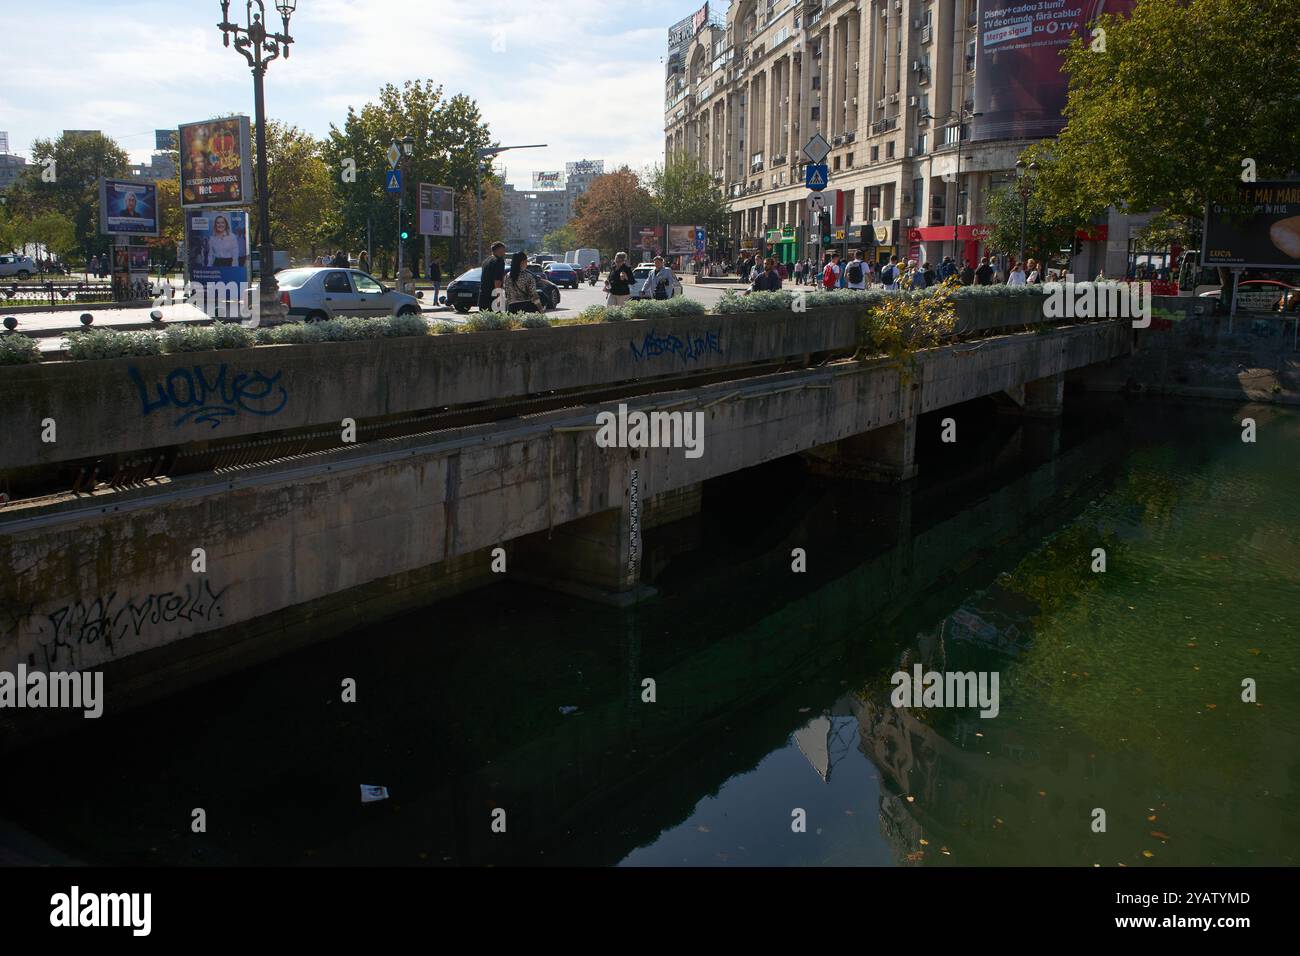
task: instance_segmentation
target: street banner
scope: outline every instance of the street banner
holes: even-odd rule
[[[245,115],[180,125],[179,130],[180,191],[182,206],[250,205],[253,200],[251,149],[249,119]]]
[[[692,255],[696,250],[696,227],[692,225],[687,226],[669,225],[666,255]]]
[[[157,191],[156,183],[144,180],[101,178],[99,182],[101,233],[114,236],[157,236],[159,232]]]
[[[223,283],[249,283],[249,252],[248,213],[242,210],[213,209],[186,212],[185,223],[188,280],[194,284]]]
[[[1207,208],[1203,231],[1202,262],[1204,266],[1228,266],[1241,268],[1300,269],[1300,180],[1286,181],[1266,181],[1240,184],[1236,202],[1210,204]]]
[[[450,237],[454,235],[454,195],[451,188],[424,183],[420,183],[418,189],[418,231],[420,235]]]
[[[634,239],[636,243],[636,248],[642,252],[652,254],[661,249],[662,245],[662,227],[657,225],[647,225],[634,228]]]
[[[1018,0],[979,0],[975,64],[977,79],[974,90],[974,116],[971,127],[971,140],[1054,137],[1064,126],[1063,109],[1067,99],[1068,75],[1061,71],[1063,49],[1080,33],[1087,42],[1091,36],[1089,24],[1102,14],[1128,14],[1137,0],[1085,0],[1072,4]]]

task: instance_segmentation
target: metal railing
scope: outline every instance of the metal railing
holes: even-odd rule
[[[0,284],[0,308],[6,305],[15,306],[48,305],[52,306],[92,303],[136,301],[153,299],[158,292],[157,283],[152,280],[138,280],[133,283],[121,283],[109,281],[94,281],[63,282],[49,281]]]

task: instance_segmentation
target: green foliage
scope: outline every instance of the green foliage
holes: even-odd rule
[[[205,351],[210,350],[251,347],[257,342],[254,331],[233,323],[217,323],[210,325],[178,324],[167,327],[162,334],[163,351],[168,352]]]
[[[1207,201],[1232,198],[1240,184],[1244,158],[1255,160],[1258,179],[1281,178],[1294,169],[1300,152],[1300,73],[1294,60],[1300,45],[1300,20],[1293,0],[1255,0],[1245,8],[1235,0],[1187,0],[1181,3],[1140,0],[1129,18],[1108,15],[1097,20],[1106,33],[1105,51],[1093,51],[1088,37],[1078,39],[1063,53],[1071,91],[1065,111],[1068,124],[1057,140],[1038,144],[1026,154],[1040,162],[1040,181],[1048,216],[1091,219],[1113,204],[1122,211],[1165,210],[1184,219],[1199,220]]]
[[[555,252],[562,252],[578,248],[578,239],[576,231],[571,222],[566,224],[546,234],[542,240],[542,251]]]
[[[550,328],[552,325],[551,321],[545,316],[540,314],[525,314],[520,323],[522,328],[528,329],[541,328]]]
[[[40,361],[40,349],[36,340],[25,335],[9,333],[2,333],[0,337],[0,365],[28,364]]]
[[[438,321],[433,324],[431,331],[436,335],[453,334],[460,331],[460,325],[449,321]]]
[[[1015,184],[1008,184],[990,192],[987,198],[986,222],[991,226],[991,233],[987,241],[989,247],[1018,256],[1021,232],[1022,210],[1025,217],[1025,257],[1044,263],[1059,255],[1059,250],[1070,246],[1076,230],[1088,224],[1086,220],[1071,216],[1053,218],[1049,215],[1043,194],[1035,181],[1024,204]]]
[[[501,331],[510,329],[512,325],[512,318],[509,314],[489,310],[479,312],[473,315],[464,323],[463,328],[468,332],[491,331]]]
[[[936,287],[912,294],[888,295],[868,310],[859,324],[859,340],[864,351],[883,353],[897,359],[910,358],[916,350],[935,346],[953,333],[958,315],[951,297],[957,285],[950,280]]]
[[[654,199],[635,173],[625,166],[596,178],[575,205],[575,218],[570,224],[574,229],[581,246],[599,249],[607,255],[612,252],[627,251],[631,227],[658,222]]]
[[[681,296],[668,300],[655,300],[651,299],[631,301],[620,307],[591,306],[581,312],[570,324],[587,324],[603,322],[620,322],[640,320],[657,320],[677,316],[706,314],[708,310],[703,304],[695,300]]]
[[[151,331],[120,331],[103,328],[68,333],[63,339],[68,358],[76,360],[88,360],[107,359],[130,356],[158,355],[162,350],[161,336]]]
[[[658,211],[658,221],[674,224],[704,226],[709,237],[726,235],[730,213],[728,201],[710,173],[696,159],[673,156],[664,165],[652,167],[649,182],[650,191]]]

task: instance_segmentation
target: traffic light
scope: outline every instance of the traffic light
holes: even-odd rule
[[[822,210],[819,214],[819,227],[822,237],[822,245],[831,245],[831,219],[829,211]]]
[[[400,237],[403,242],[409,239],[409,232],[405,229],[400,232]]]

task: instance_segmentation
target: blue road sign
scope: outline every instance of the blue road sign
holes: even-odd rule
[[[388,193],[397,193],[401,191],[402,187],[401,169],[391,169],[385,173],[385,188]]]
[[[824,164],[813,164],[809,163],[806,167],[805,171],[807,188],[815,191],[819,191],[826,188],[828,181],[828,167]]]

